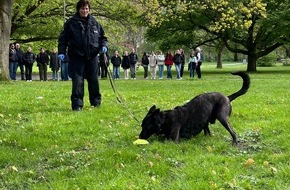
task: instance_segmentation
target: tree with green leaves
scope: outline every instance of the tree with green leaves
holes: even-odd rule
[[[158,35],[165,34],[162,41],[171,40],[172,44],[181,43],[185,43],[193,47],[209,42],[217,40],[222,40],[226,47],[232,52],[247,55],[248,59],[248,64],[247,71],[256,71],[256,63],[259,58],[265,56],[284,44],[289,42],[290,33],[289,29],[290,21],[290,2],[287,0],[233,0],[193,0],[189,1],[183,0],[176,1],[170,0],[152,0],[142,2],[148,10],[143,16],[143,20],[145,20],[150,28],[151,33],[147,33],[149,38],[154,38],[154,33]],[[202,34],[203,40],[199,38],[198,34]]]
[[[75,13],[76,0],[15,0],[13,8],[13,13],[11,31],[11,40],[18,41],[22,43],[50,40],[56,40],[58,37],[63,25],[64,21]],[[115,37],[120,37],[125,34],[121,33],[135,24],[138,13],[134,5],[130,0],[122,1],[114,0],[105,2],[101,0],[97,0],[95,1],[91,1],[91,12],[101,23],[105,27],[108,34],[113,33]]]
[[[1,27],[0,33],[0,37],[1,43],[0,41],[1,46],[0,51],[0,80],[7,80],[9,71],[8,72],[9,52],[9,45],[10,29],[11,23],[12,7],[14,0],[0,0],[0,29]]]
[[[76,10],[76,0],[23,0],[7,1],[1,0],[1,11],[6,14],[7,13],[2,6],[9,3],[10,8],[14,7],[11,15],[4,17],[2,25],[11,28],[10,42],[18,42],[35,46],[43,46],[48,49],[56,46],[58,38],[63,26],[65,20],[73,15]],[[139,40],[140,41],[138,16],[143,12],[141,12],[135,1],[124,0],[124,1],[113,0],[104,2],[103,0],[95,0],[91,2],[91,13],[95,16],[105,29],[106,35],[109,39],[110,47],[115,48],[111,50],[127,48],[133,44],[133,46],[137,46]],[[8,69],[7,60],[0,61],[0,66],[4,69]],[[0,55],[1,59],[5,59],[5,55]],[[8,22],[7,21],[11,22],[11,26],[7,26]],[[9,34],[7,40],[9,43]],[[132,36],[136,36],[133,39]]]

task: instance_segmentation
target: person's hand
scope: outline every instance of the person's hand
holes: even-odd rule
[[[59,54],[58,57],[61,61],[63,61],[65,56],[64,54]]]
[[[102,53],[106,53],[107,51],[107,49],[104,45],[102,48]]]

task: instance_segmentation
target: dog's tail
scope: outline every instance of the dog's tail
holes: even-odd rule
[[[229,100],[232,101],[236,99],[238,97],[246,93],[248,90],[250,86],[250,78],[248,74],[244,72],[240,71],[236,71],[238,72],[234,72],[230,73],[233,75],[237,75],[241,77],[242,77],[243,81],[243,83],[242,88],[238,91],[228,96]]]

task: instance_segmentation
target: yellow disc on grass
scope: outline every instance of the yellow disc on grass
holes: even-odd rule
[[[142,145],[149,144],[149,142],[147,140],[143,139],[138,139],[134,141],[133,144],[136,145]]]

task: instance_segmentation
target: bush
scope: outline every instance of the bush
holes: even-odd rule
[[[257,60],[257,66],[262,67],[270,67],[275,65],[276,63],[276,55],[273,53],[271,53],[266,56],[262,57]]]

